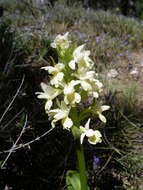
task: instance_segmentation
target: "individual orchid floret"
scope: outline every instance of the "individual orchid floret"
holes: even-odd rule
[[[81,101],[81,97],[79,93],[75,92],[75,88],[73,88],[81,82],[78,80],[77,81],[73,80],[70,82],[70,83],[65,85],[64,90],[64,96],[65,94],[64,99],[65,103],[68,104],[74,105],[75,103],[79,103]]]
[[[60,63],[56,64],[53,68],[53,66],[50,66],[42,67],[42,69],[47,70],[49,73],[50,74],[54,75],[52,76],[50,81],[51,85],[53,85],[57,88],[58,88],[62,81],[64,77],[64,73],[62,71],[64,68],[64,64]]]
[[[72,65],[71,68],[73,67],[74,68],[76,67],[73,65],[77,63],[78,65],[78,67],[85,67],[89,69],[90,69],[92,68],[94,63],[93,62],[89,57],[90,53],[90,51],[88,50],[84,50],[85,44],[82,45],[78,47],[74,50],[73,55],[74,60],[71,65]]]
[[[98,79],[94,79],[91,83],[92,89],[93,90],[89,91],[89,95],[95,97],[93,98],[98,98],[99,97],[99,93],[101,93],[103,89],[102,90],[103,85]]]
[[[79,69],[76,71],[78,72],[73,75],[76,76],[80,81],[82,88],[86,91],[91,91],[92,89],[92,83],[95,79],[95,72],[93,71],[86,71],[86,69],[82,68],[83,69]]]
[[[54,88],[44,83],[41,83],[41,87],[44,92],[37,92],[35,93],[39,96],[36,96],[40,99],[46,99],[45,110],[50,110],[50,108],[51,108],[53,104],[52,100],[56,97],[61,93],[61,90],[57,89]]]
[[[79,68],[75,74],[72,75],[76,77],[80,80],[80,83],[82,87],[85,91],[87,91],[89,96],[94,96],[92,97],[97,98],[99,97],[99,93],[103,91],[102,90],[103,84],[97,79],[96,79],[97,77],[97,73],[96,75],[95,71],[86,71],[86,69],[82,68],[80,68],[80,70]]]
[[[101,137],[103,136],[101,135],[100,131],[91,129],[89,129],[90,119],[90,117],[85,125],[85,127],[81,126],[80,127],[81,133],[80,142],[82,145],[84,137],[86,136],[88,138],[88,142],[91,144],[95,144],[94,145],[98,143],[101,143],[102,141]]]
[[[110,109],[110,106],[106,105],[102,105],[98,111],[96,113],[98,114],[99,118],[102,122],[106,123],[106,119],[104,115],[103,116],[102,112]]]
[[[70,41],[68,40],[68,36],[69,32],[68,32],[63,35],[59,34],[55,39],[53,43],[51,43],[51,47],[55,48],[59,47],[63,50],[70,48],[69,47]]]
[[[73,126],[73,122],[72,122],[71,118],[67,117],[69,116],[69,114],[71,107],[67,106],[63,100],[61,103],[61,104],[60,108],[54,109],[49,111],[48,114],[50,117],[54,118],[52,122],[52,127],[55,127],[55,123],[60,120],[62,120],[62,122],[63,128],[68,130]]]

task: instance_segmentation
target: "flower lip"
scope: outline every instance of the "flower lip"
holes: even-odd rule
[[[64,101],[62,101],[60,107],[60,108],[55,109],[51,110],[48,112],[49,116],[53,117],[54,119],[52,122],[52,126],[54,127],[56,122],[60,120],[62,120],[62,122],[63,128],[68,130],[72,127],[73,123],[71,119],[71,118],[68,117],[70,110],[71,107],[67,106]]]
[[[45,110],[50,110],[50,109],[52,106],[53,105],[52,100],[56,98],[61,92],[61,91],[60,89],[56,89],[42,82],[41,85],[41,89],[42,87],[43,92],[36,92],[35,94],[39,95],[37,97],[40,99],[46,99]]]

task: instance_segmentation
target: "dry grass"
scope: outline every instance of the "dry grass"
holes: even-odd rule
[[[112,68],[115,68],[117,70],[118,74],[118,76],[114,78],[108,78],[107,75],[110,70],[110,68],[104,68],[104,69],[101,73],[101,75],[105,84],[106,87],[107,85],[107,88],[112,88],[110,89],[116,90],[124,93],[127,89],[134,90],[136,91],[134,92],[137,100],[137,106],[140,106],[138,107],[143,108],[143,70],[143,66],[141,66],[141,62],[143,62],[143,51],[136,51],[138,52],[133,52],[129,55],[131,55],[130,61],[122,58],[116,62],[116,65]],[[130,71],[135,68],[137,68],[138,72],[138,74],[136,75],[132,75],[131,76]]]

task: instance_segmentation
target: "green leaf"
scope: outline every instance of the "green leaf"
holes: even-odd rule
[[[56,65],[56,63],[53,57],[51,55],[50,58],[54,66]]]
[[[80,176],[78,172],[73,170],[68,170],[66,174],[66,181],[67,189],[70,190],[81,190]],[[90,190],[89,186],[88,185],[87,189]]]
[[[61,104],[60,106],[60,102],[58,98],[56,98],[56,103],[59,108],[60,108]]]
[[[77,171],[69,170],[68,170],[66,174],[66,181],[67,189],[70,190],[81,190],[80,176],[78,172]]]

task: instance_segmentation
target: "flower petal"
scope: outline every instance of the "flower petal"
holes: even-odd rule
[[[94,98],[98,98],[99,96],[100,95],[96,92],[93,92],[93,96]]]
[[[51,108],[53,103],[52,100],[47,100],[47,102],[45,104],[45,110],[50,110],[50,108]]]
[[[89,129],[90,120],[92,119],[89,118],[85,125],[85,129]]]
[[[51,124],[54,129],[56,121],[57,120],[53,120],[51,123]]]
[[[83,142],[83,140],[86,134],[84,133],[82,133],[80,137],[80,141],[81,145]]]
[[[40,92],[36,92],[36,94],[38,94],[37,98],[42,99],[48,99],[49,97],[46,93]]]
[[[55,67],[51,66],[47,66],[40,68],[43,69],[49,72],[49,74],[53,74],[52,73],[57,71],[57,69]]]
[[[103,115],[99,112],[97,112],[101,121],[105,123],[106,123],[106,119],[104,115]]]
[[[106,105],[102,105],[101,108],[102,111],[105,111],[110,109],[110,106]]]
[[[85,81],[81,81],[81,85],[85,91],[87,91],[92,90],[92,86],[87,82]]]
[[[55,85],[56,88],[59,87],[61,81],[63,80],[64,74],[63,72],[60,72],[58,73],[52,78],[50,82],[51,82],[51,85]]]
[[[75,102],[78,103],[81,101],[81,97],[79,93],[75,93]]]
[[[49,45],[53,48],[56,48],[57,47],[55,42],[54,42]]]
[[[56,120],[60,120],[66,117],[67,115],[64,111],[60,110],[59,111],[54,117]]]
[[[94,135],[89,137],[88,140],[88,141],[90,144],[94,144],[94,145],[98,143],[101,143],[102,141],[101,137],[103,136],[101,135],[100,131],[96,130],[94,132]]]
[[[86,136],[89,137],[95,136],[94,135],[94,130],[92,129],[88,129],[86,132]]]
[[[45,83],[43,82],[42,81],[40,85],[43,91],[46,92],[47,86],[49,86]]]
[[[71,128],[73,124],[72,120],[68,117],[64,119],[63,118],[62,125],[63,123],[63,128],[66,129],[70,129]]]
[[[76,67],[75,60],[73,60],[69,62],[69,67],[73,70],[75,70]]]

